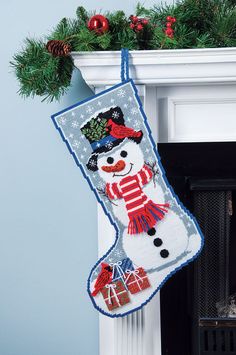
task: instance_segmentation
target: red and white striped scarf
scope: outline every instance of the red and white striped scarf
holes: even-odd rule
[[[158,221],[164,218],[164,216],[168,211],[169,204],[155,204],[152,200],[148,198],[142,190],[142,187],[148,183],[152,179],[153,173],[145,164],[140,171],[136,175],[128,176],[124,177],[119,183],[106,183],[106,193],[110,199],[119,199],[123,198],[125,202],[128,215],[129,219],[128,232],[130,234],[136,234],[146,232],[150,229],[154,227]]]

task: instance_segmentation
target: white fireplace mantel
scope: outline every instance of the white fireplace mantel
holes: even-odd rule
[[[136,84],[153,85],[178,85],[212,83],[236,83],[236,48],[215,48],[213,49],[170,50],[130,51],[130,70],[131,76]],[[88,85],[97,86],[112,85],[118,83],[120,79],[120,51],[100,51],[98,52],[73,52],[72,55],[75,65],[81,69],[84,78]]]
[[[236,141],[236,48],[169,50],[137,51],[130,51],[130,75],[136,84],[156,141],[168,143],[191,142]],[[161,355],[160,299],[158,294],[142,310],[123,318],[113,319],[100,315],[100,355]],[[96,93],[110,86],[120,82],[120,52],[107,52],[73,52],[72,56],[75,64],[80,70],[87,84],[94,88]],[[114,231],[107,218],[99,206],[98,213],[98,232],[99,256],[103,255],[114,242]]]

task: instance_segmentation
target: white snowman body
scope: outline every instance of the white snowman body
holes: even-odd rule
[[[147,269],[153,269],[160,268],[169,263],[177,262],[182,255],[187,252],[192,252],[188,248],[190,239],[188,235],[187,230],[182,220],[170,207],[168,212],[162,220],[158,221],[155,227],[156,233],[151,236],[146,233],[142,233],[133,235],[128,234],[128,228],[129,220],[124,199],[121,198],[114,201],[113,210],[114,216],[122,223],[125,228],[122,237],[123,247],[127,255],[137,266],[141,266]],[[125,176],[137,174],[145,164],[143,154],[138,144],[130,140],[126,140],[110,152],[102,154],[98,157],[98,171],[102,179],[107,183],[119,183]],[[163,189],[156,182],[156,185],[152,180],[141,188],[143,191],[154,203],[161,204],[172,201],[166,201]],[[103,166],[114,165],[121,160],[125,163],[122,171],[116,172],[107,172],[103,170]]]

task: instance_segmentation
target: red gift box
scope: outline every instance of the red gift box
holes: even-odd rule
[[[125,274],[125,283],[127,287],[131,294],[134,294],[146,289],[150,287],[151,286],[146,272],[145,271],[142,267],[140,267],[134,270],[128,270]]]
[[[101,291],[108,309],[111,310],[118,308],[130,302],[130,299],[127,291],[122,281],[118,280],[118,281],[106,285]]]

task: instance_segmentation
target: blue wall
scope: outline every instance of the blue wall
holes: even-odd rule
[[[97,232],[95,199],[81,175],[50,119],[50,115],[92,94],[77,71],[74,75],[72,88],[60,103],[47,104],[41,103],[39,98],[24,100],[17,95],[18,85],[9,65],[9,61],[14,53],[21,48],[22,40],[27,36],[40,36],[47,33],[64,16],[73,17],[78,5],[83,5],[90,9],[100,9],[101,5],[94,0],[86,1],[49,1],[9,0],[1,3],[1,80],[0,179],[0,336],[0,355],[98,355],[98,314],[93,308],[86,292],[86,280],[90,269],[97,259]],[[129,13],[133,12],[135,0],[123,3],[107,0],[102,2],[103,9],[124,9]]]

